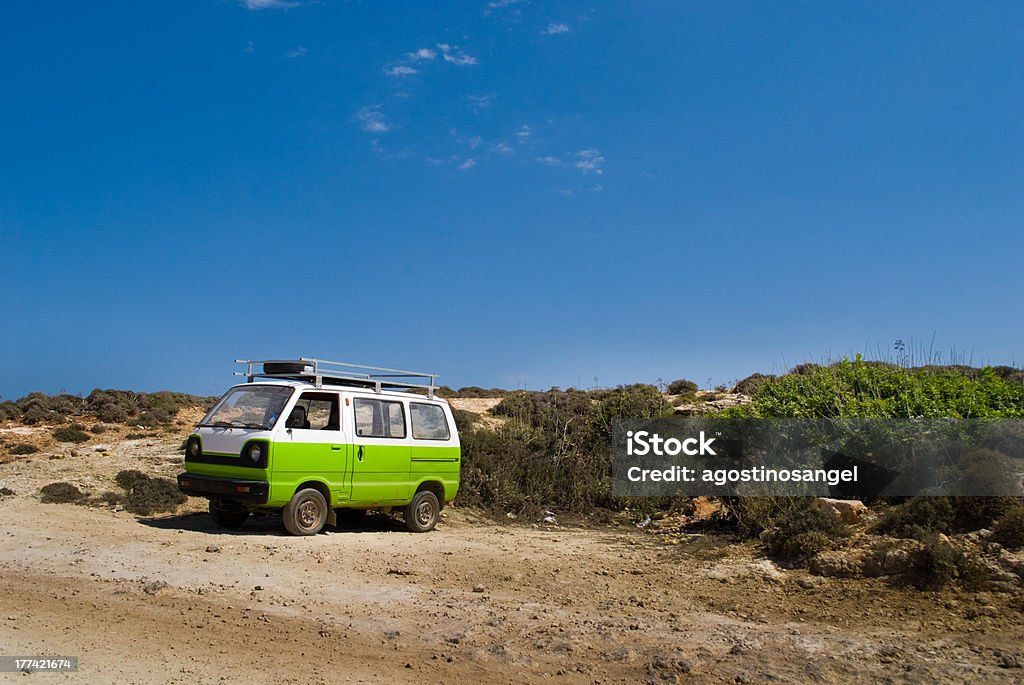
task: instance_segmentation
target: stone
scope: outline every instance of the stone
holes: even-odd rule
[[[865,503],[855,500],[844,500],[829,498],[816,498],[810,505],[810,510],[831,515],[844,524],[854,524],[860,522],[868,511]]]
[[[855,577],[861,574],[861,566],[858,560],[837,552],[821,552],[810,561],[810,572],[816,575],[830,577],[846,578]]]

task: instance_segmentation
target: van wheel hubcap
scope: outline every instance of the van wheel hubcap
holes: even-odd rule
[[[298,511],[300,522],[303,526],[308,528],[313,526],[317,521],[319,517],[319,509],[315,502],[307,500],[300,505]]]
[[[434,514],[433,506],[428,502],[424,501],[418,505],[415,512],[417,521],[419,524],[424,526],[429,525],[433,518]]]

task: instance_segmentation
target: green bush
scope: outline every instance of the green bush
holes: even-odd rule
[[[890,509],[875,526],[875,531],[881,533],[903,538],[924,539],[931,533],[941,533],[950,532],[955,519],[952,501],[949,497],[914,497]]]
[[[186,502],[187,498],[179,489],[175,481],[165,478],[150,478],[146,480],[135,484],[127,494],[125,505],[125,509],[133,513],[145,516],[163,512],[170,512],[176,510],[178,506]]]
[[[480,415],[469,411],[458,409],[452,409],[452,412],[458,432],[461,434],[470,430],[480,422]]]
[[[137,485],[149,480],[149,476],[138,470],[133,469],[127,470],[120,470],[114,479],[117,485],[127,492]]]
[[[157,513],[175,511],[180,504],[186,503],[187,498],[180,490],[175,482],[167,478],[151,477],[135,469],[119,471],[114,480],[127,493],[123,499],[126,510],[139,515],[150,515]],[[107,493],[106,497],[109,504],[119,502],[121,498],[114,493]]]
[[[996,524],[993,530],[993,540],[1007,548],[1014,550],[1024,549],[1024,506],[1019,506],[1005,513]]]
[[[775,526],[780,521],[809,511],[810,498],[780,497],[732,497],[723,499],[726,506],[726,519],[732,523],[740,537],[751,538],[758,537],[762,532]]]
[[[758,373],[754,373],[749,376],[737,382],[732,389],[732,393],[738,393],[750,396],[754,396],[760,388],[767,382],[775,378],[775,376]]]
[[[675,395],[695,396],[699,386],[694,382],[686,379],[679,379],[670,383],[667,387],[668,394]]]
[[[835,549],[843,545],[850,533],[848,528],[831,515],[806,509],[789,511],[774,527],[768,530],[764,540],[766,548],[770,553],[792,562],[806,564],[818,553],[830,549]]]
[[[876,532],[907,538],[923,540],[931,533],[967,532],[990,526],[1004,514],[1022,502],[1020,497],[925,497],[912,497],[889,510],[875,526]]]
[[[1024,418],[1024,383],[1016,376],[987,367],[980,369],[956,366],[934,366],[906,368],[882,362],[865,361],[858,354],[853,360],[845,359],[828,366],[801,364],[784,376],[765,380],[756,392],[752,404],[730,411],[735,416],[814,418],[899,418],[922,417],[979,418]]]
[[[9,450],[12,455],[25,455],[37,453],[40,451],[36,446],[26,443],[17,444]]]
[[[495,429],[475,428],[460,434],[463,454],[463,475],[459,501],[507,511],[534,512],[552,507],[561,512],[588,512],[597,507],[617,508],[618,502],[611,495],[611,466],[610,443],[613,422],[618,418],[663,416],[670,408],[662,395],[654,386],[640,384],[589,392],[574,389],[508,393],[492,412],[509,420]]]
[[[968,590],[982,590],[989,579],[989,572],[983,563],[975,556],[957,547],[936,533],[927,533],[922,540],[923,544],[913,557],[910,575],[911,582],[921,589],[939,589],[955,581]]]
[[[41,497],[41,501],[45,503],[77,503],[83,501],[86,497],[85,493],[81,492],[76,486],[66,482],[55,482],[42,487],[40,491]]]
[[[17,421],[30,425],[46,422],[58,422],[68,417],[89,417],[93,420],[105,423],[130,423],[154,426],[171,423],[180,409],[193,406],[210,407],[215,399],[163,391],[151,393],[137,393],[128,391],[95,389],[85,398],[64,393],[52,396],[36,392],[16,400],[0,402],[0,420]]]
[[[87,442],[90,438],[89,434],[85,432],[84,427],[80,424],[73,424],[71,425],[58,428],[53,431],[53,437],[60,442],[65,442],[80,443]]]

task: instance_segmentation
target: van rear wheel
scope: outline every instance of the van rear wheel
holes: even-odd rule
[[[440,506],[436,495],[429,491],[425,490],[416,493],[412,501],[404,509],[404,519],[409,532],[428,532],[434,528],[439,520]]]
[[[209,512],[215,524],[223,528],[234,529],[240,528],[250,516],[250,512],[240,507],[225,506],[221,503],[211,500],[209,503]]]
[[[328,516],[328,507],[326,499],[317,489],[307,488],[297,492],[283,509],[282,516],[284,525],[288,532],[294,535],[314,535],[320,532],[326,523]]]

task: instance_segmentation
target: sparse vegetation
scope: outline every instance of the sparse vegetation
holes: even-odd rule
[[[741,393],[753,397],[764,383],[777,377],[758,373],[754,373],[749,376],[737,382],[732,389],[732,393]]]
[[[166,478],[148,476],[137,469],[121,470],[115,477],[115,481],[124,491],[123,503],[127,511],[144,516],[176,510],[178,506],[186,502],[187,498],[179,489],[174,481]],[[117,498],[116,493],[106,493],[107,498]]]
[[[71,425],[58,428],[53,431],[53,437],[59,442],[65,442],[80,443],[87,442],[90,438],[89,434],[85,432],[83,424],[73,424]]]
[[[850,534],[848,527],[842,524],[833,516],[809,510],[805,504],[803,508],[792,508],[779,519],[773,527],[768,530],[764,538],[766,549],[771,553],[796,564],[806,564],[819,552],[837,548],[843,545]]]
[[[1024,549],[1024,506],[1018,506],[1006,512],[994,526],[992,539],[1009,549],[1016,550]]]
[[[127,493],[125,500],[125,509],[136,514],[146,516],[158,513],[175,511],[179,505],[186,503],[187,498],[179,489],[175,481],[165,478],[145,477],[145,480],[137,482]]]
[[[13,455],[25,455],[37,453],[40,451],[36,446],[26,443],[22,443],[12,446],[9,451]]]
[[[611,496],[610,468],[610,440],[613,420],[622,417],[651,417],[664,415],[670,409],[664,397],[653,385],[631,385],[608,390],[588,391],[576,390],[508,393],[492,412],[509,419],[496,429],[472,428],[461,435],[463,454],[463,479],[460,494],[461,501],[499,510],[519,512],[553,508],[562,512],[585,512],[597,507],[617,508],[619,504]]]
[[[935,532],[930,532],[922,539],[923,545],[914,556],[912,570],[908,580],[921,589],[939,589],[955,581],[968,590],[981,590],[989,578],[988,570],[976,556],[956,546],[949,540]]]
[[[670,383],[667,387],[668,394],[675,395],[681,395],[690,397],[694,397],[698,389],[697,383],[686,379],[679,379]]]
[[[43,486],[40,490],[40,498],[43,503],[79,503],[86,499],[86,495],[75,486],[66,482],[56,482]]]
[[[19,421],[28,425],[63,422],[67,417],[81,417],[92,422],[140,425],[153,427],[171,423],[180,409],[193,406],[210,407],[215,399],[165,391],[150,393],[139,393],[128,391],[95,389],[86,397],[63,393],[51,396],[36,392],[19,399],[0,402],[0,421]]]
[[[1004,367],[987,367],[980,369],[957,366],[928,366],[908,368],[889,363],[865,361],[858,355],[854,360],[844,359],[828,366],[801,364],[784,376],[764,380],[755,394],[752,404],[727,410],[728,415],[773,418],[901,418],[924,417],[977,418],[1024,418],[1024,375]]]

